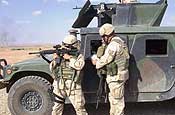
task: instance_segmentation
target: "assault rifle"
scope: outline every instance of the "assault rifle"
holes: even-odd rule
[[[49,54],[53,54],[56,53],[59,57],[63,58],[61,57],[65,54],[73,55],[77,55],[78,53],[78,49],[73,47],[72,48],[68,48],[64,46],[58,45],[53,46],[54,49],[46,50],[42,50],[38,52],[31,52],[28,54],[40,54],[43,59],[49,63],[51,63],[51,61],[45,57],[45,55]]]
[[[98,109],[99,103],[103,97],[105,99],[105,103],[107,103],[108,93],[108,89],[106,81],[106,75],[102,74],[98,74],[98,75],[100,79],[98,87],[97,94],[96,92],[97,96],[96,109]]]

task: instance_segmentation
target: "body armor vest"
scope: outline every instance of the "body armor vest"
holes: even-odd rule
[[[70,62],[67,60],[61,60],[61,62],[59,68],[59,77],[62,79],[67,80],[71,80],[78,83],[79,81],[80,83],[80,71],[78,71],[71,67],[69,65]],[[77,58],[77,57],[79,54],[80,53],[76,51],[77,52],[71,54],[75,54],[73,56],[73,58]]]
[[[62,76],[60,76],[64,79],[73,79],[71,78],[76,76],[76,70],[70,67],[69,64],[70,62],[66,60],[62,60],[61,63],[60,68],[61,70],[60,71]]]
[[[129,65],[129,55],[127,46],[123,40],[117,39],[112,39],[111,43],[113,41],[118,43],[119,45],[120,43],[120,50],[116,53],[113,61],[107,65],[107,74],[113,76],[118,74],[118,71],[122,71],[127,69]]]

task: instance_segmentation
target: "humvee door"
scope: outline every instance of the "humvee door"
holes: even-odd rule
[[[127,98],[128,100],[137,101],[145,101],[164,100],[171,97],[162,96],[165,95],[162,93],[165,93],[169,91],[173,87],[175,80],[175,44],[175,40],[173,35],[171,34],[165,34],[154,33],[150,34],[137,34],[131,39],[129,43],[130,53],[131,54],[129,70],[130,74],[130,78],[127,85],[127,90],[128,94]]]

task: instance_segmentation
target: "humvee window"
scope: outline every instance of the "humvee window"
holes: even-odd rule
[[[91,55],[96,54],[98,47],[101,46],[102,43],[101,40],[92,40],[91,43]]]
[[[165,39],[161,39],[157,40],[153,39],[155,40],[151,39],[148,39],[150,40],[146,40],[146,55],[167,55],[167,40]]]

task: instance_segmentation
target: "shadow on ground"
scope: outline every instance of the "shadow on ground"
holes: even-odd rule
[[[126,115],[175,115],[175,100],[168,100],[170,101],[160,102],[143,103],[126,103],[125,114]],[[97,110],[95,109],[96,105],[94,104],[87,104],[86,107],[87,110],[89,115],[110,115],[108,114],[109,112],[109,104],[100,104],[98,109]],[[64,111],[64,115],[75,115],[75,112],[72,106],[73,105],[66,105]],[[70,114],[71,113],[73,114]]]

